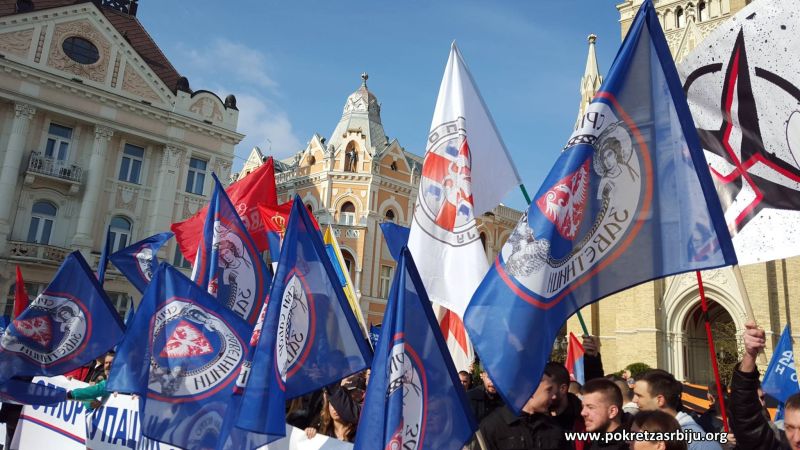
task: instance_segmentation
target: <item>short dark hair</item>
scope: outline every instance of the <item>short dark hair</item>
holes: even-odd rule
[[[663,396],[667,407],[679,411],[681,407],[682,384],[669,372],[659,369],[650,369],[641,374],[637,381],[642,381],[647,382],[649,394],[654,397],[659,395]]]
[[[613,381],[603,378],[596,378],[598,379],[593,379],[586,382],[583,387],[583,395],[594,393],[601,393],[605,399],[605,400],[621,409],[623,402],[622,394],[620,389]]]
[[[554,383],[559,386],[564,385],[568,386],[570,382],[570,378],[569,373],[564,365],[553,361],[551,361],[546,364],[545,369],[545,373],[552,378]]]
[[[633,423],[639,430],[654,433],[668,433],[678,431],[681,427],[675,417],[661,410],[651,410],[649,411],[640,411],[633,416]],[[680,440],[666,440],[665,443],[666,450],[687,450],[687,442]]]
[[[784,407],[785,410],[794,409],[792,410],[800,409],[800,393],[798,393],[791,395],[786,401]]]

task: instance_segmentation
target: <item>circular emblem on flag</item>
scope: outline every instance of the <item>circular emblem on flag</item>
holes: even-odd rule
[[[91,330],[91,319],[82,303],[68,294],[44,292],[34,299],[28,309],[7,328],[0,339],[0,348],[4,351],[16,353],[45,367],[64,362],[75,356],[83,347]]]
[[[235,380],[240,365],[244,358],[244,341],[221,317],[196,305],[189,299],[172,299],[155,313],[153,327],[153,347],[151,351],[151,367],[148,387],[151,395],[164,401],[177,402],[203,398],[216,393]]]
[[[387,371],[388,375],[387,402],[391,402],[391,397],[397,395],[402,399],[402,417],[395,431],[386,443],[385,450],[413,450],[423,448],[428,409],[428,390],[426,372],[419,356],[401,334],[395,337],[390,353]]]
[[[479,239],[479,235],[474,226],[474,211],[471,184],[471,156],[464,125],[464,118],[444,123],[431,131],[421,174],[418,197],[414,219],[426,233],[435,239],[452,246],[463,246]]]
[[[593,275],[601,261],[618,258],[619,250],[641,209],[645,192],[643,176],[647,176],[640,155],[641,142],[636,141],[631,130],[635,125],[617,118],[614,110],[604,102],[595,102],[590,105],[582,122],[582,127],[575,131],[558,163],[558,172],[554,169],[527,212],[521,219],[500,252],[504,272],[532,293],[520,292],[522,297],[537,306],[547,308],[556,304],[563,291],[577,280],[584,280]]]
[[[294,271],[290,275],[285,287],[281,302],[277,334],[276,352],[278,369],[281,378],[284,382],[301,368],[311,349],[315,334],[316,316],[314,312],[314,302],[305,280],[298,272]]]

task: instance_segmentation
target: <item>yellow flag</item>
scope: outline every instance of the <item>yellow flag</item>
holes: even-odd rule
[[[337,241],[334,235],[332,227],[329,224],[324,235],[324,243],[331,246],[336,257],[336,261],[331,261],[335,264],[337,264],[344,275],[346,285],[342,286],[351,308],[364,334],[365,338],[369,337],[368,331],[356,297],[354,288],[346,265],[341,252]]]

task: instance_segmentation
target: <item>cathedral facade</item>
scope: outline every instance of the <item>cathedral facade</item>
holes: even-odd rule
[[[408,151],[395,139],[388,139],[380,115],[381,107],[376,97],[367,87],[368,74],[362,74],[362,85],[347,98],[340,118],[330,136],[313,135],[305,148],[288,158],[275,162],[279,202],[288,201],[298,194],[323,228],[331,224],[339,243],[366,321],[373,324],[381,323],[396,265],[389,252],[380,228],[381,223],[389,221],[408,227],[413,215],[423,157]],[[500,205],[492,211],[478,218],[478,226],[488,260],[492,261],[522,215],[519,211]],[[246,174],[261,163],[263,155],[255,148],[241,172]]]
[[[697,383],[706,383],[713,380],[696,273],[688,273],[643,284],[606,298],[582,310],[591,333],[601,337],[603,361],[606,372],[617,371],[636,361],[670,371],[679,379]],[[770,357],[784,327],[800,320],[796,301],[800,296],[800,257],[741,267],[745,290],[741,289],[731,268],[707,271],[702,274],[716,346],[717,357],[722,367],[731,368],[741,355],[741,336],[748,318],[743,299],[746,294],[752,305],[757,323],[766,330],[768,338],[766,356]],[[656,0],[655,6],[674,59],[678,64],[710,32],[750,2],[743,0],[712,0],[708,1]],[[594,56],[595,38],[590,37],[589,61],[581,86],[582,102],[591,98],[600,86],[600,76]],[[628,0],[618,5],[623,38],[627,32],[642,0]],[[568,323],[568,330],[580,335],[580,325],[574,316]]]

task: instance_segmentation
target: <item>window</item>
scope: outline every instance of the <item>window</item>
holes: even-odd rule
[[[13,313],[13,307],[15,299],[16,289],[16,283],[12,283],[10,287],[4,302],[0,300],[0,314],[1,314],[10,318]],[[38,283],[24,283],[26,292],[28,294],[29,300],[35,299],[46,288],[46,284]]]
[[[484,251],[485,253],[487,249],[486,238],[486,234],[482,232],[481,234],[480,232],[480,238]]]
[[[391,209],[390,209],[386,211],[385,216],[385,220],[388,222],[394,222],[395,220],[395,214],[393,210]]]
[[[676,20],[676,27],[679,28],[683,27],[685,24],[685,20],[683,8],[679,7],[676,10],[675,14]]]
[[[186,260],[180,250],[179,246],[176,244],[175,250],[175,254],[173,260],[173,266],[180,268],[186,269],[190,269],[192,267],[189,261]]]
[[[196,158],[191,158],[190,161],[186,185],[186,192],[201,195],[203,195],[203,189],[205,180],[207,161]]]
[[[392,275],[393,267],[385,265],[381,265],[380,276],[380,291],[379,293],[381,298],[388,298],[389,292],[391,285],[392,279]]]
[[[392,162],[390,165],[390,169],[393,171],[397,171],[398,169],[397,164],[396,162]]]
[[[129,245],[132,225],[128,219],[120,216],[116,216],[112,218],[110,225],[110,232],[109,237],[111,252],[115,252],[123,249]]]
[[[342,206],[340,212],[339,224],[343,225],[355,225],[355,209],[354,205],[350,202],[345,202]]]
[[[49,245],[54,221],[57,211],[56,206],[49,202],[45,201],[39,201],[34,204],[32,210],[32,215],[27,238],[27,242]]]
[[[111,302],[122,319],[124,320],[131,303],[131,298],[127,293],[119,292],[106,292]]]
[[[706,4],[704,1],[700,1],[697,6],[697,10],[698,22],[701,22],[708,19],[707,14],[706,8]]]
[[[62,48],[64,52],[69,58],[78,63],[87,65],[95,63],[99,60],[99,52],[97,47],[91,42],[81,37],[73,36],[73,37],[66,38],[62,44]]]
[[[126,143],[124,149],[119,172],[119,180],[139,184],[140,182],[140,177],[144,154],[144,148],[129,144]]]
[[[310,203],[306,203],[308,204],[305,204],[306,209],[310,216],[313,216],[313,209]]]
[[[45,157],[62,161],[67,160],[69,153],[69,147],[71,140],[73,129],[54,123],[50,123],[48,137],[45,149]]]

